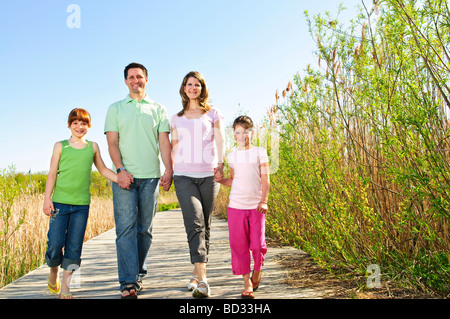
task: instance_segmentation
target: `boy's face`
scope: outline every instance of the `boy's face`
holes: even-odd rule
[[[72,136],[76,137],[81,138],[86,135],[90,128],[89,127],[88,123],[79,120],[75,120],[70,124],[69,129],[71,130],[72,134]]]
[[[251,130],[246,129],[242,126],[240,125],[236,125],[234,129],[234,137],[239,147],[243,147],[245,148],[249,146],[250,144],[253,133]]]

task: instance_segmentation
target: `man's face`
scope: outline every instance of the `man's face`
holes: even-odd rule
[[[148,81],[148,79],[145,75],[143,70],[139,68],[132,68],[128,70],[127,80],[126,78],[125,83],[128,86],[130,93],[141,94],[145,93],[145,88]]]

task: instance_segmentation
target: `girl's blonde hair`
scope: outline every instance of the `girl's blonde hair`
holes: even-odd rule
[[[209,103],[209,94],[207,86],[205,81],[203,77],[200,73],[195,71],[190,71],[184,78],[179,91],[180,95],[182,99],[182,104],[183,108],[177,115],[181,117],[188,108],[189,106],[189,99],[184,90],[189,78],[193,77],[197,79],[200,83],[202,88],[201,93],[199,97],[199,101],[200,107],[204,113],[209,112],[212,106]]]
[[[75,121],[79,121],[87,123],[87,124],[90,129],[91,125],[91,117],[89,113],[84,109],[80,108],[75,108],[69,113],[68,120],[68,126],[69,126]]]

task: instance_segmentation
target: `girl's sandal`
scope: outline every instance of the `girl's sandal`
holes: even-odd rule
[[[259,279],[256,283],[253,279],[254,273],[254,271],[252,272],[251,281],[253,285],[253,291],[256,291],[258,289],[260,281],[261,281],[262,274],[262,270],[258,272],[260,273]]]
[[[54,284],[51,283],[49,279],[48,282],[48,288],[50,292],[55,294],[59,294],[61,289],[61,284],[59,278],[58,278],[56,283]]]
[[[254,296],[253,291],[248,291],[244,290],[241,294],[241,298],[246,299],[254,299]]]

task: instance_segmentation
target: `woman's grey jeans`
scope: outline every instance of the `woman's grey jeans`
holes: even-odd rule
[[[220,188],[220,184],[214,181],[214,176],[203,178],[193,178],[184,176],[174,175],[173,180],[178,200],[182,211],[186,233],[190,251],[191,263],[195,263],[199,262],[204,263],[208,262],[208,258],[210,234],[211,216],[213,211],[216,198]]]

